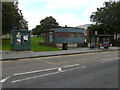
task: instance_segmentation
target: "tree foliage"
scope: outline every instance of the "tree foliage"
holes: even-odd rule
[[[100,31],[98,32],[104,34],[104,33],[108,34],[112,34],[120,32],[120,1],[114,2],[116,1],[108,1],[110,2],[105,2],[104,5],[104,7],[97,8],[97,11],[92,13],[92,16],[91,14],[90,18],[93,23],[94,24],[90,27],[94,32],[95,30]]]
[[[40,21],[40,25],[38,25],[32,30],[33,32],[33,34],[37,34],[38,35],[42,33],[43,33],[51,28],[55,28],[58,27],[59,23],[58,25],[58,22],[56,22],[56,19],[51,16],[48,16],[50,17],[45,17],[47,18],[43,19]]]
[[[24,19],[22,13],[22,9],[21,11],[18,7],[18,2],[3,2],[2,5],[2,33],[5,34],[10,33],[10,31],[11,31],[13,27],[17,27],[18,29],[23,28],[28,28],[28,22]]]

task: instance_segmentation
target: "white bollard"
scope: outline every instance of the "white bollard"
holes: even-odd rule
[[[112,44],[110,44],[110,47],[112,47]]]
[[[58,71],[62,71],[62,67],[61,69],[59,66]]]

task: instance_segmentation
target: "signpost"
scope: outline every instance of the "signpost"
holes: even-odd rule
[[[96,36],[98,35],[98,31],[95,31],[95,49],[96,47]]]
[[[98,35],[98,31],[95,31],[95,35]]]

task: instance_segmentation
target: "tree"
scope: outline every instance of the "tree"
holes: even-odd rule
[[[47,31],[51,28],[57,28],[59,24],[58,23],[57,21],[56,23],[56,19],[51,16],[47,17],[46,18],[41,20],[40,23],[40,25],[38,25],[33,29],[33,33],[36,34],[36,33],[39,34],[45,33],[45,31]]]
[[[114,35],[112,34],[120,32],[119,29],[120,31],[120,1],[114,2],[116,1],[108,1],[110,2],[105,2],[104,5],[106,6],[98,8],[97,7],[97,11],[92,13],[92,16],[91,14],[90,18],[94,25],[91,26],[91,29],[93,29],[93,28],[103,33],[106,32],[108,34]],[[99,26],[99,30],[98,28]]]
[[[40,35],[42,33],[41,30],[40,25],[38,25],[33,29],[32,30],[33,34],[36,35]]]
[[[11,31],[13,27],[18,27],[18,29],[23,28],[28,28],[28,22],[24,19],[21,11],[23,11],[19,9],[18,6],[18,2],[3,2],[2,5],[2,33],[5,34],[10,33],[10,31]]]

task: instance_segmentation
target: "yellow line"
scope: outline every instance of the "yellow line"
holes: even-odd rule
[[[32,60],[32,58],[27,58],[25,59],[18,59],[21,60]]]
[[[46,62],[53,65],[54,65],[54,63],[47,61]]]
[[[50,58],[59,57],[63,57],[61,56],[53,56],[49,57],[41,57],[42,59],[46,58]]]
[[[37,60],[38,59],[42,59],[40,58],[33,58],[31,59],[36,59]]]
[[[11,60],[7,61],[0,61],[1,62],[11,62]]]
[[[55,57],[62,57],[62,55],[60,56],[52,56]]]
[[[19,59],[20,60],[31,60],[36,59],[34,60],[43,59],[47,59],[57,57],[62,57],[60,56],[54,56],[50,57],[41,57],[35,58],[31,58]]]
[[[53,58],[54,57],[41,57],[41,59]]]
[[[64,62],[54,63],[47,61],[46,62],[53,65],[61,64],[66,63],[68,62]]]
[[[53,63],[56,64],[63,64],[68,62],[61,62],[59,63]]]

